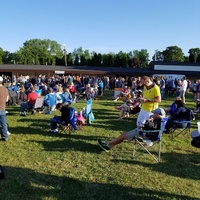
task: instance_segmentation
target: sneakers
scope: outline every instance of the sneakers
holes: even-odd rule
[[[55,130],[51,130],[48,132],[54,133],[58,133],[58,129],[53,129]]]
[[[7,133],[7,135],[10,135],[11,134],[8,130]]]
[[[22,112],[21,111],[20,116],[26,116],[26,112]]]
[[[31,115],[35,114],[35,112],[37,111],[33,110],[31,111]]]
[[[110,148],[108,146],[107,141],[105,141],[98,139],[98,144],[104,151],[109,152]]]
[[[1,141],[5,142],[8,141],[8,139],[2,138],[0,140]]]

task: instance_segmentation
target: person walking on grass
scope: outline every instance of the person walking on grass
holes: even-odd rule
[[[182,83],[182,84],[180,88],[180,96],[184,104],[185,103],[186,105],[185,97],[187,89],[188,83],[185,76],[184,78],[183,76]]]
[[[3,79],[0,75],[0,118],[1,132],[1,136],[2,138],[0,140],[3,141],[8,141],[8,129],[6,119],[6,113],[5,106],[6,108],[6,103],[9,99],[9,95],[8,90],[7,88],[3,86]]]

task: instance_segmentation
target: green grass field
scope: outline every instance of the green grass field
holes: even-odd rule
[[[96,119],[93,124],[89,126],[85,126],[80,130],[69,135],[48,133],[50,126],[49,121],[55,112],[50,115],[46,115],[37,113],[34,116],[29,114],[25,117],[19,116],[19,107],[8,107],[9,114],[6,116],[11,134],[8,142],[1,142],[0,147],[1,165],[3,165],[5,172],[5,179],[0,180],[0,200],[98,200],[121,200],[144,199],[148,200],[153,199],[185,200],[200,199],[200,150],[191,146],[191,139],[189,135],[180,135],[172,141],[167,133],[162,139],[162,147],[161,162],[157,163],[147,155],[141,156],[137,160],[133,160],[132,155],[133,143],[129,142],[125,142],[115,147],[108,153],[101,150],[97,144],[97,138],[110,139],[118,136],[120,132],[130,130],[135,127],[135,118],[128,119],[123,121],[117,121],[118,113],[114,108],[115,105],[120,105],[121,101],[113,102],[113,93],[106,91],[105,96],[96,101],[93,101],[93,111]],[[188,108],[195,108],[192,98],[192,92],[186,97]],[[161,107],[167,107],[172,102],[173,98],[167,98],[161,103]],[[72,105],[78,110],[86,106],[84,101]],[[197,124],[198,118],[192,122],[191,131],[197,128]]]

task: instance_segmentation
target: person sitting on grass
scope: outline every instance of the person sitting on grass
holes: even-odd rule
[[[132,141],[135,137],[140,138],[141,138],[143,142],[147,144],[148,146],[152,146],[153,144],[153,143],[148,137],[143,134],[142,130],[158,130],[158,132],[152,132],[152,134],[156,134],[158,135],[161,123],[161,120],[164,116],[165,118],[165,113],[164,109],[160,108],[158,108],[154,110],[153,109],[152,113],[149,118],[145,123],[144,125],[128,132],[125,132],[120,135],[116,138],[110,141],[106,141],[99,139],[98,140],[98,144],[103,150],[107,152],[116,145],[119,144],[125,140]],[[156,139],[156,136],[155,137]]]
[[[50,118],[50,122],[51,130],[48,132],[57,133],[58,133],[57,124],[59,124],[66,125],[70,123],[75,131],[76,129],[77,131],[76,122],[77,120],[75,116],[75,112],[74,109],[69,106],[69,103],[61,104],[63,103],[59,103],[56,105],[56,109],[60,111],[61,112],[61,116],[59,116],[55,115],[51,120]]]

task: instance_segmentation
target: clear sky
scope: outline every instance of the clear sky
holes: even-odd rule
[[[90,52],[94,51],[98,53],[107,53],[112,52],[117,53],[121,50],[128,53],[129,51],[147,49],[151,58],[156,49],[162,51],[166,49],[166,47],[175,45],[181,48],[187,56],[189,48],[200,48],[200,0],[0,0],[1,9],[0,14],[0,46],[5,51],[14,52],[23,46],[24,42],[31,39],[48,39],[57,41],[61,45],[66,44],[67,52],[71,52],[76,48],[82,47],[85,51],[87,48]]]

